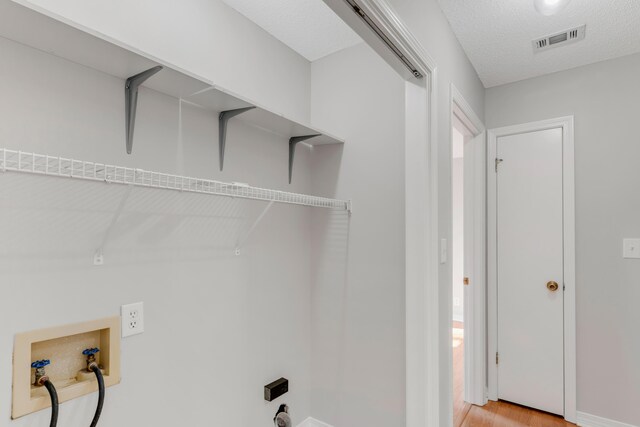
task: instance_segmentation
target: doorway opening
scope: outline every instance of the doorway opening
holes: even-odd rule
[[[452,253],[451,265],[452,269],[452,325],[453,378],[454,426],[460,425],[470,408],[470,404],[464,400],[465,375],[464,354],[464,287],[469,279],[465,277],[465,259],[464,248],[465,237],[464,192],[465,186],[464,161],[464,150],[465,140],[468,144],[471,135],[469,130],[454,115],[452,130],[452,163],[451,167],[452,175]]]
[[[484,249],[486,229],[485,215],[486,173],[485,163],[486,155],[484,126],[456,88],[451,86],[451,261],[449,322],[447,326],[450,339],[451,393],[453,426],[460,426],[473,405],[485,405],[486,364],[484,344],[486,335],[485,304],[486,249]]]

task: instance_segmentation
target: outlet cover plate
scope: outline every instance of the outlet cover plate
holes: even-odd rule
[[[143,302],[133,303],[134,304],[123,305],[121,308],[121,317],[122,323],[121,327],[122,333],[122,338],[140,334],[144,332],[144,306]]]

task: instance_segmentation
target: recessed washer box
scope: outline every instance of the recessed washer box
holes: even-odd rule
[[[86,357],[82,353],[83,349],[97,347],[101,350],[97,355],[98,364],[103,367],[105,386],[110,387],[120,382],[120,316],[21,333],[15,336],[13,364],[13,387],[12,420],[50,407],[50,399],[45,388],[34,386],[34,370],[30,367],[33,361],[45,359],[51,360],[51,364],[46,367],[46,373],[56,388],[60,403],[97,391],[97,380],[79,381],[75,378],[80,370],[86,369]]]

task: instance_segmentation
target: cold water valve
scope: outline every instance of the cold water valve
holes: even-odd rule
[[[86,356],[87,356],[87,371],[88,371],[92,372],[94,369],[99,368],[96,362],[96,358],[95,355],[100,351],[99,348],[88,348],[90,349],[86,349],[81,353]]]
[[[50,360],[46,359],[44,360],[39,360],[32,363],[31,367],[35,369],[35,377],[34,386],[43,386],[45,382],[49,380],[48,376],[46,374],[45,367],[51,364]]]
[[[86,371],[94,374],[98,383],[98,402],[94,417],[89,427],[96,427],[99,421],[104,404],[105,394],[105,384],[102,370],[96,361],[96,354],[100,352],[99,348],[88,348],[81,353],[87,357],[87,367]]]
[[[98,347],[85,349],[82,353],[86,358],[86,369],[81,370],[77,373],[76,380],[79,382],[89,381],[95,379],[95,369],[99,370],[104,375],[105,373],[103,367],[98,365],[96,355],[100,352],[99,348]]]
[[[45,367],[51,364],[50,360],[46,359],[31,362],[31,368],[35,369],[35,378],[34,385],[38,387],[45,387],[49,394],[51,402],[51,417],[49,427],[56,427],[58,418],[59,408],[59,402],[56,388],[50,380],[45,371]]]

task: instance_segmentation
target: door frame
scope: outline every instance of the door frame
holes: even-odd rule
[[[481,407],[487,403],[486,390],[486,352],[485,348],[486,336],[486,267],[486,228],[485,213],[486,187],[485,154],[486,149],[485,126],[461,93],[453,83],[450,87],[450,113],[451,121],[450,132],[452,132],[454,118],[460,121],[471,134],[474,141],[465,142],[465,144],[473,144],[471,160],[465,157],[465,165],[469,162],[473,163],[474,178],[475,185],[473,189],[465,189],[465,193],[472,191],[473,205],[468,207],[465,202],[465,215],[468,208],[472,215],[473,230],[465,229],[464,236],[466,241],[471,233],[473,246],[472,269],[468,272],[471,279],[470,285],[465,287],[464,322],[464,338],[465,342],[464,355],[464,401]],[[453,382],[452,346],[448,345],[447,350],[449,355],[447,359],[451,394],[453,390]],[[448,318],[452,319],[452,305],[453,301],[452,286],[448,286]],[[452,330],[450,324],[444,324],[445,334],[449,337],[448,342],[452,342]],[[453,413],[453,401],[451,397],[450,407]],[[450,156],[452,159],[452,148],[450,143]],[[453,224],[450,231],[452,236]]]
[[[561,128],[563,136],[563,228],[564,254],[564,414],[564,418],[570,422],[576,422],[576,300],[575,251],[575,176],[574,153],[574,116],[556,118],[488,130],[487,171],[487,219],[488,233],[487,237],[488,249],[487,277],[488,281],[487,309],[488,329],[487,351],[488,369],[488,398],[494,401],[498,399],[498,367],[493,361],[497,352],[497,335],[498,331],[497,308],[497,198],[496,192],[497,176],[494,165],[497,149],[497,138],[531,132]]]
[[[416,79],[379,38],[356,15],[349,3],[343,0],[322,0],[395,70],[405,79],[405,240],[406,362],[406,427],[435,427],[448,426],[444,403],[441,393],[444,349],[441,344],[441,318],[439,271],[439,231],[438,202],[439,193],[438,166],[438,89],[439,85],[437,64],[392,8],[386,0],[358,0],[358,5],[368,16],[374,16],[396,45],[402,46],[424,78]]]

